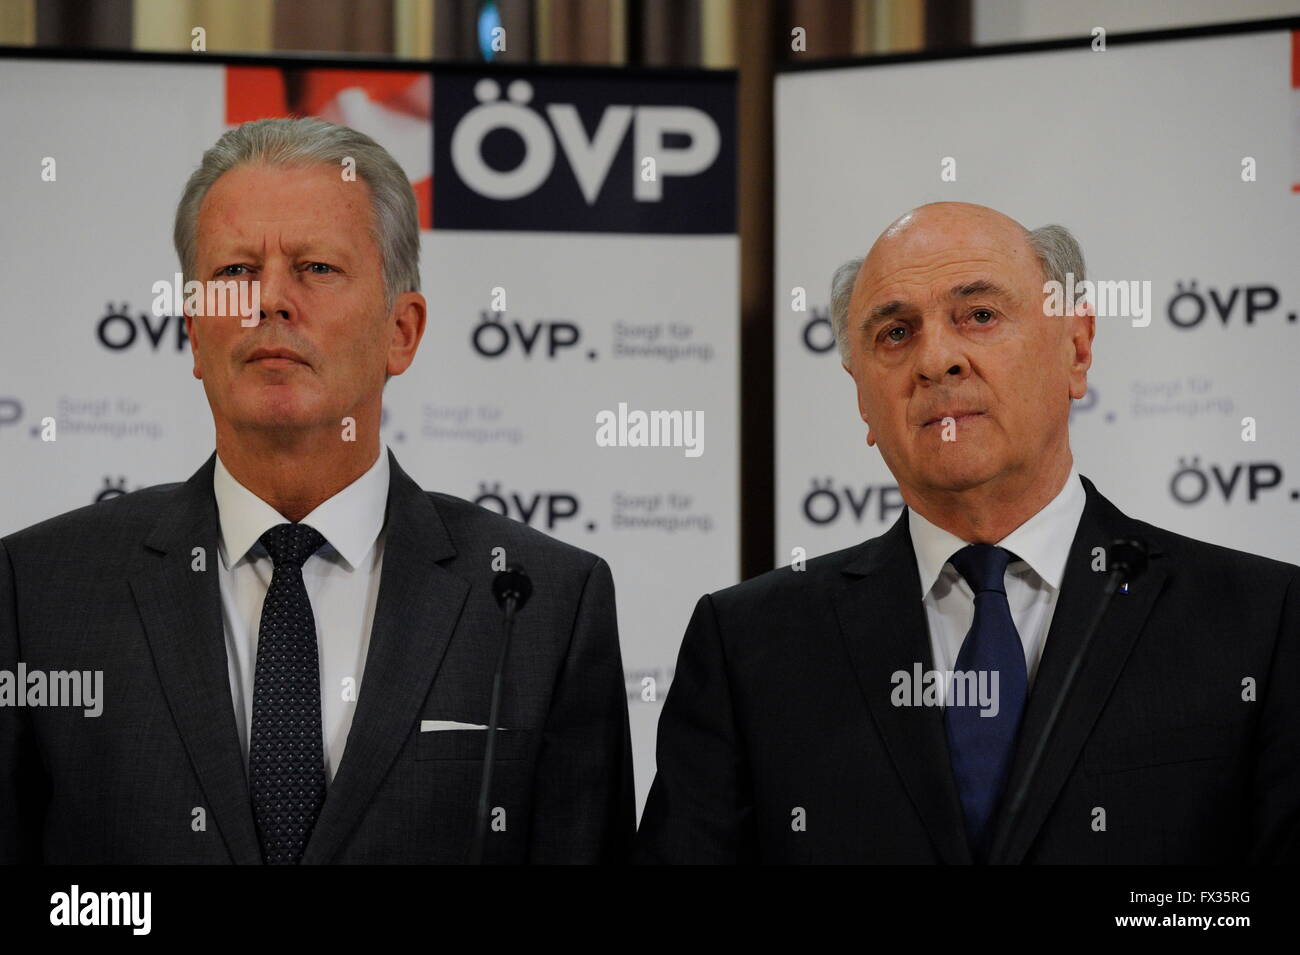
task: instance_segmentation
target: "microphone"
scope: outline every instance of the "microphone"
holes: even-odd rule
[[[492,593],[504,615],[504,637],[494,675],[487,729],[485,752],[479,792],[475,828],[469,859],[471,865],[481,865],[486,833],[499,710],[504,671],[516,613],[525,605],[532,593],[531,580],[520,565],[511,565],[505,570],[497,573],[492,583]]]
[[[496,573],[492,587],[493,594],[498,604],[509,617],[526,603],[532,592],[531,580],[520,565],[511,565],[506,570]]]
[[[1107,558],[1113,574],[1117,569],[1122,575],[1120,584],[1125,585],[1137,579],[1146,570],[1148,559],[1148,549],[1143,541],[1136,539],[1116,539],[1107,550]]]
[[[1008,805],[1008,824],[1001,829],[1001,834],[989,853],[990,860],[999,858],[1011,834],[1015,831],[1027,797],[1061,713],[1104,615],[1119,588],[1134,581],[1145,571],[1148,561],[1148,547],[1143,540],[1135,538],[1115,539],[1107,548],[1106,555],[1109,571],[1102,597],[1069,665],[1060,690],[1053,703],[1042,732],[1035,745],[1023,776]]]

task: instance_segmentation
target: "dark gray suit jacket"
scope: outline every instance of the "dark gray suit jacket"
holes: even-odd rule
[[[1300,861],[1300,567],[1188,539],[1125,516],[1084,479],[1087,502],[1071,548],[1045,648],[1027,704],[1007,791],[1016,786],[1103,590],[1105,575],[1093,570],[1093,550],[1121,537],[1143,537],[1154,551],[1148,570],[1110,605],[1014,830],[1003,812],[994,830],[1009,837],[999,863],[1216,863]],[[657,773],[638,832],[638,858],[658,862],[971,862],[940,708],[891,706],[892,673],[933,666],[913,548],[904,513],[885,535],[809,562],[805,570],[780,569],[701,599],[687,632],[658,728]],[[1242,684],[1254,681],[1253,701]]]
[[[503,637],[502,615],[491,593],[493,548],[527,568],[535,591],[517,618],[507,668],[491,803],[504,809],[505,830],[488,834],[485,862],[621,862],[635,826],[628,717],[610,571],[601,559],[460,499],[422,490],[401,470],[392,454],[382,575],[361,689],[346,747],[307,848],[304,863],[458,863],[470,842],[482,762],[483,731],[420,732],[422,719],[486,724],[493,672]],[[103,670],[103,714],[87,718],[81,709],[0,707],[0,860],[57,863],[259,863],[261,858],[233,710],[218,589],[218,519],[212,484],[215,454],[187,482],[150,488],[58,516],[0,540],[0,670]],[[206,571],[191,570],[197,547],[206,549]]]

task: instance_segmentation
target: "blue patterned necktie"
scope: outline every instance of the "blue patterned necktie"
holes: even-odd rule
[[[324,768],[317,638],[313,614],[300,571],[305,561],[326,542],[323,536],[308,525],[284,523],[270,529],[259,538],[273,562],[274,570],[261,613],[256,661],[249,753],[251,797],[265,864],[299,864],[325,797],[326,781]]]
[[[954,668],[960,673],[998,674],[995,716],[982,715],[982,704],[968,693],[963,706],[960,699],[947,700],[945,719],[952,768],[961,801],[973,856],[977,862],[986,862],[993,815],[1006,782],[1027,695],[1027,675],[1023,646],[1013,621],[1005,589],[1005,571],[1015,556],[1005,549],[986,544],[972,544],[958,551],[949,560],[973,590],[975,610],[972,625],[963,642]]]

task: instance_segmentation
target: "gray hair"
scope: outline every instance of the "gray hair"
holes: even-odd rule
[[[189,178],[176,210],[173,239],[186,281],[193,276],[196,262],[198,212],[208,191],[221,175],[242,164],[259,163],[280,167],[320,163],[342,169],[346,161],[354,161],[356,176],[369,185],[373,218],[371,232],[381,252],[386,309],[401,292],[419,292],[419,223],[415,196],[405,172],[383,147],[361,132],[315,118],[264,119],[243,124],[226,132],[203,156],[199,166]]]
[[[852,291],[864,258],[857,258],[844,263],[836,269],[832,277],[830,306],[832,321],[832,325],[842,362],[847,364],[849,357],[847,314]]]
[[[1054,281],[1065,287],[1067,275],[1073,274],[1075,287],[1085,279],[1085,261],[1081,246],[1071,232],[1065,226],[1050,224],[1028,232],[1027,240],[1038,259],[1042,268],[1045,281]]]
[[[1065,287],[1067,275],[1072,274],[1076,288],[1085,278],[1085,261],[1081,246],[1069,230],[1061,225],[1051,224],[1026,232],[1027,242],[1039,261],[1045,281],[1055,281]],[[848,324],[848,305],[863,258],[857,258],[844,263],[835,270],[831,283],[831,314],[833,328],[842,362],[847,363],[849,359]]]

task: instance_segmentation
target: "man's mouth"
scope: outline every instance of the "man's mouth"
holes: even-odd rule
[[[288,349],[278,348],[271,349],[258,349],[253,351],[247,359],[247,363],[260,365],[264,367],[287,367],[297,364],[307,364],[298,353]]]
[[[922,427],[927,428],[945,423],[950,420],[959,425],[983,416],[985,411],[964,410],[944,412],[927,420]]]

